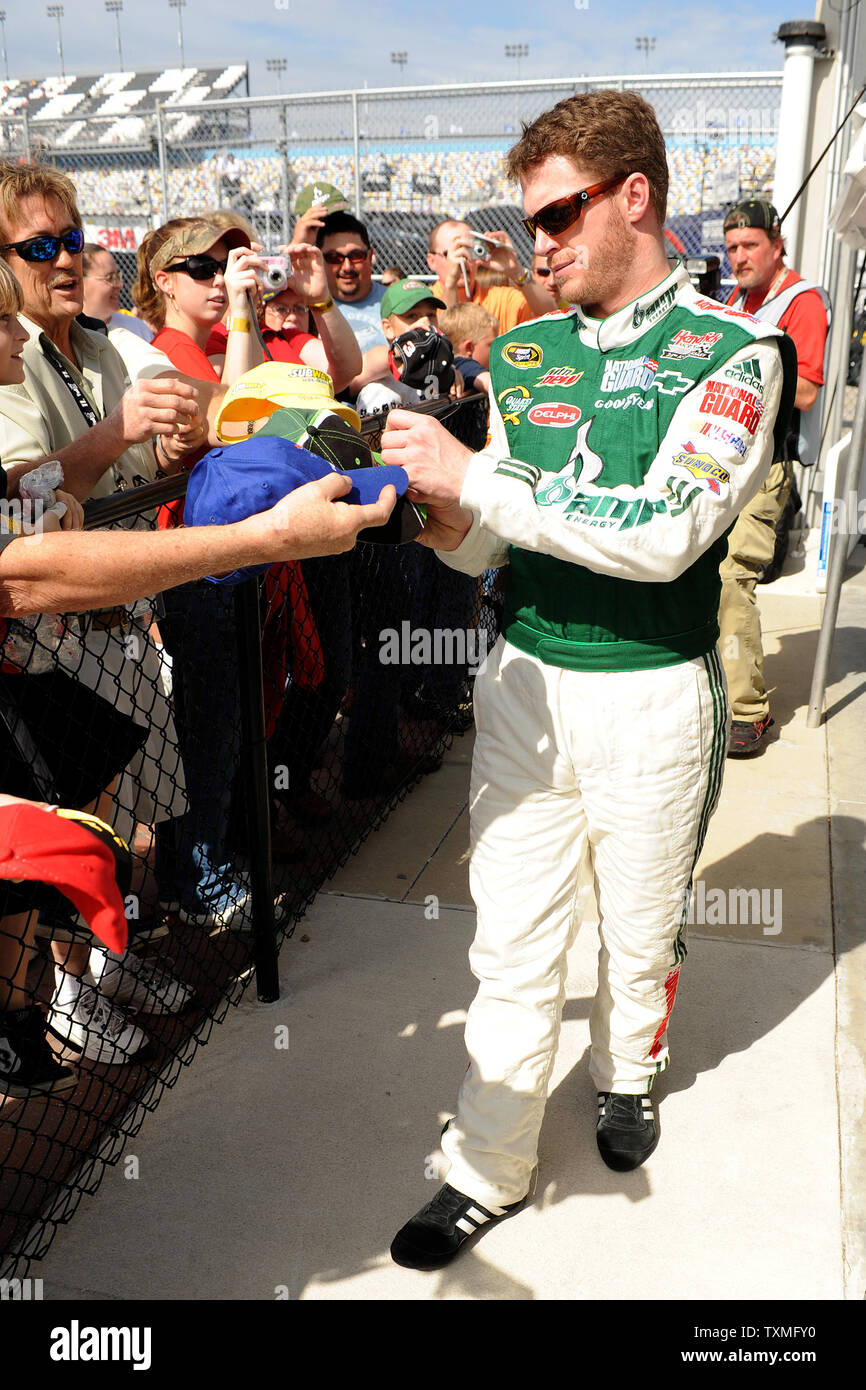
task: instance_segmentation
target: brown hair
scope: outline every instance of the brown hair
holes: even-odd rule
[[[63,207],[75,227],[81,227],[81,219],[77,205],[75,188],[71,180],[54,169],[38,164],[19,164],[11,160],[2,160],[0,164],[0,236],[5,243],[10,239],[10,227],[16,222],[21,200],[31,197],[55,198]]]
[[[149,266],[156,254],[172,235],[199,221],[199,218],[177,218],[146,234],[137,250],[137,277],[131,291],[131,296],[143,319],[156,330],[164,328],[166,313],[165,296],[152,277]]]
[[[20,313],[23,307],[23,296],[19,282],[12,271],[4,260],[0,257],[0,317],[5,318]]]
[[[669,175],[664,140],[653,108],[634,91],[601,90],[571,96],[565,99],[524,128],[522,137],[506,156],[506,173],[515,182],[552,155],[566,157],[599,181],[620,174],[640,172],[648,178],[653,206],[661,228],[665,221]]]
[[[480,305],[470,301],[458,304],[440,312],[439,326],[443,334],[454,344],[469,339],[473,344],[479,341],[492,330],[498,335],[500,331],[499,322],[495,315]]]
[[[97,243],[88,242],[84,244],[82,252],[82,265],[83,271],[86,275],[92,266],[95,256],[103,253],[112,254],[109,249]]]

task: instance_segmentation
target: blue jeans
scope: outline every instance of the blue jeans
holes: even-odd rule
[[[165,616],[158,621],[163,642],[171,657],[175,721],[185,774],[189,809],[182,817],[156,825],[155,867],[161,899],[178,898],[185,907],[213,901],[214,895],[232,891],[226,842],[232,790],[241,757],[238,651],[232,588],[201,580],[164,593]]]

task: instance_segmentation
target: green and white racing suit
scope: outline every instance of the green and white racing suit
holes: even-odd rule
[[[644,1093],[668,1061],[666,1033],[685,949],[683,931],[693,871],[721,785],[729,723],[723,673],[716,649],[720,559],[737,512],[759,490],[774,455],[777,414],[785,414],[792,389],[775,330],[697,294],[679,267],[652,290],[604,320],[590,320],[578,309],[521,325],[492,344],[490,444],[470,462],[460,501],[475,517],[460,548],[439,558],[470,575],[507,563],[504,633],[476,679],[476,740],[471,787],[471,883],[479,920],[470,959],[480,986],[465,1028],[470,1061],[455,1117],[443,1138],[451,1185],[487,1205],[516,1202],[528,1189],[558,1036],[568,951],[594,885],[600,921],[599,985],[591,1015],[591,1074],[598,1090]]]

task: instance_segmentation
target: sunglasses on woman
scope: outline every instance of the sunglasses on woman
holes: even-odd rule
[[[80,228],[72,228],[58,236],[46,234],[38,235],[19,242],[10,243],[0,248],[4,252],[14,249],[22,260],[35,263],[52,261],[60,254],[61,246],[71,255],[77,255],[82,252],[85,240],[84,233]]]
[[[167,267],[167,272],[179,271],[186,274],[195,281],[202,281],[212,279],[219,273],[224,275],[227,267],[227,258],[219,261],[210,255],[201,254],[190,256]]]
[[[629,174],[624,174],[581,190],[567,197],[554,201],[536,212],[533,216],[521,219],[522,225],[534,241],[538,227],[550,236],[558,236],[567,230],[578,221],[588,203],[625,181]]]

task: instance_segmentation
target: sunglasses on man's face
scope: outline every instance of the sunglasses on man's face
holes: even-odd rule
[[[227,259],[218,260],[211,256],[202,254],[190,256],[167,267],[166,270],[170,272],[180,271],[197,281],[204,281],[212,279],[219,273],[224,275],[227,267]]]
[[[594,185],[551,203],[541,209],[531,216],[520,221],[530,237],[534,240],[539,228],[550,236],[557,236],[562,234],[578,221],[589,202],[621,184],[630,175],[624,174]]]
[[[54,260],[60,254],[61,246],[71,255],[77,255],[82,252],[85,240],[83,231],[79,228],[72,228],[58,236],[46,234],[38,235],[19,242],[10,243],[0,248],[4,252],[14,249],[21,259],[28,262],[42,263]]]
[[[331,251],[324,254],[324,261],[331,266],[340,266],[344,261],[348,261],[353,265],[358,265],[366,261],[369,254],[369,250],[354,249],[343,254],[337,251]]]
[[[546,267],[536,267],[533,272],[534,275],[546,278],[551,275],[550,269]]]

